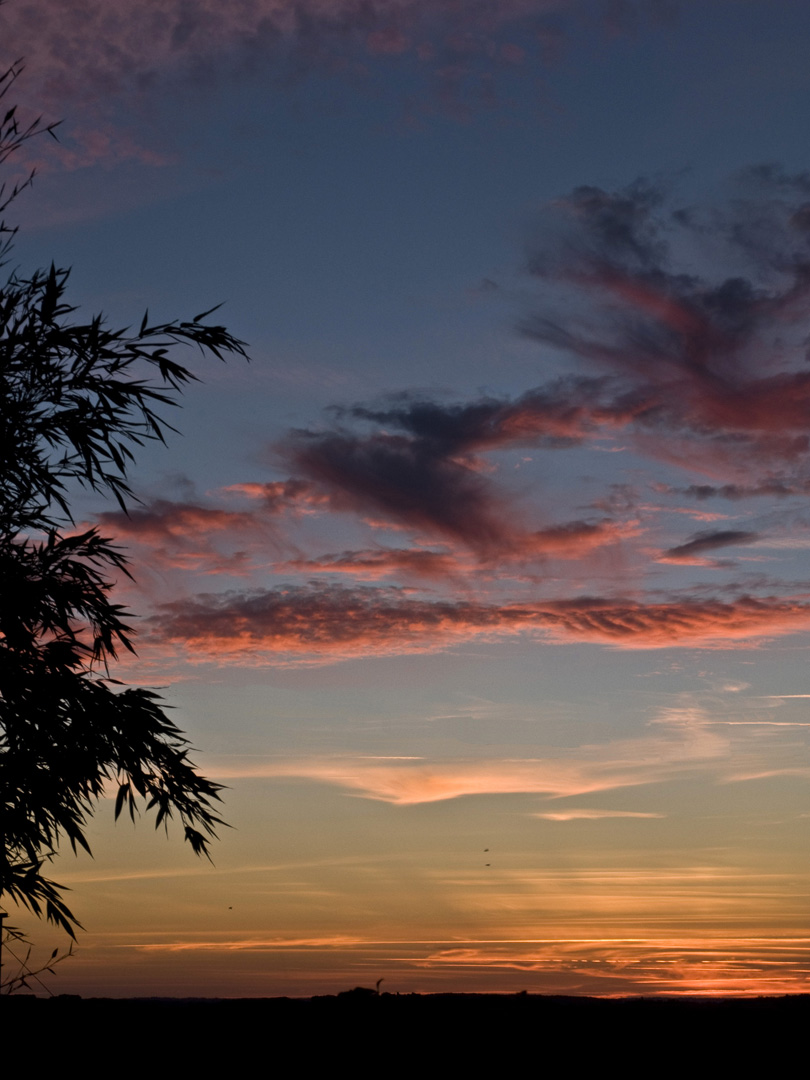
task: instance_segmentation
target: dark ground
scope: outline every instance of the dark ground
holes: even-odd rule
[[[391,1076],[417,1069],[427,1077],[459,1067],[472,1072],[512,1069],[579,1075],[582,1069],[598,1068],[624,1076],[725,1073],[731,1068],[780,1076],[807,1067],[806,1039],[810,1030],[810,995],[751,999],[606,999],[533,995],[397,995],[358,991],[307,999],[180,1000],[0,997],[0,1027],[6,1035],[6,1052],[31,1066],[54,1053],[62,1066],[76,1060],[82,1073],[115,1070],[157,1077],[175,1075],[178,1069],[256,1068],[263,1074],[308,1074],[312,1069]]]

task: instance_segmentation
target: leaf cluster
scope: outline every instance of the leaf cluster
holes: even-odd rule
[[[56,138],[55,131],[59,124],[44,125],[40,116],[25,124],[20,121],[16,106],[10,106],[0,117],[0,167],[31,138],[44,132]],[[13,200],[32,182],[34,175],[33,169],[26,178],[9,185],[5,182],[0,183],[0,215],[2,215]],[[3,109],[3,100],[23,71],[22,61],[18,60],[5,71],[0,74],[0,109]],[[4,220],[0,220],[0,264],[10,248],[16,229],[7,225]]]
[[[32,981],[45,989],[52,998],[54,995],[40,977],[44,973],[55,974],[54,967],[73,955],[73,942],[71,941],[67,951],[60,953],[59,948],[54,948],[47,961],[36,968],[30,965],[32,949],[31,944],[22,932],[16,927],[5,924],[3,916],[0,920],[2,939],[0,943],[0,953],[10,955],[17,966],[15,972],[0,979],[0,995],[7,996],[24,989],[33,990]],[[18,955],[17,948],[25,949],[25,956]],[[8,966],[6,960],[3,966]]]
[[[136,448],[173,430],[161,414],[195,376],[173,357],[179,344],[192,345],[217,357],[246,356],[244,343],[208,319],[214,309],[188,320],[152,325],[146,314],[137,330],[110,328],[101,315],[87,322],[73,321],[75,310],[65,299],[69,271],[52,268],[24,279],[12,273],[0,288],[0,796],[4,847],[0,869],[0,892],[72,933],[78,923],[62,898],[63,887],[46,877],[42,869],[63,840],[89,851],[84,830],[99,798],[117,784],[116,817],[125,809],[134,817],[140,796],[160,827],[176,814],[195,853],[208,855],[208,842],[222,822],[213,809],[220,787],[198,774],[188,757],[189,745],[152,690],[123,687],[108,675],[120,648],[133,651],[128,613],[110,598],[116,574],[129,573],[125,554],[95,528],[76,530],[69,504],[79,485],[112,496],[124,510],[132,496],[127,477]],[[32,132],[18,130],[13,109],[0,127],[0,162]]]

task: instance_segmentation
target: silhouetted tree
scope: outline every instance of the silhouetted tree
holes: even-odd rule
[[[112,495],[124,509],[132,494],[126,480],[134,449],[172,429],[159,414],[195,376],[173,358],[174,345],[191,343],[221,359],[228,354],[246,355],[243,343],[202,314],[188,321],[152,325],[146,315],[137,330],[109,328],[100,316],[88,322],[74,321],[74,310],[65,300],[69,271],[53,267],[25,278],[13,272],[0,287],[0,782],[3,846],[0,892],[72,933],[79,923],[63,900],[63,888],[42,872],[62,841],[87,849],[86,821],[110,783],[117,785],[116,818],[126,808],[133,817],[139,795],[159,826],[176,814],[195,853],[205,855],[220,819],[213,810],[221,788],[198,774],[188,757],[189,744],[150,689],[124,688],[108,674],[120,648],[133,651],[126,611],[110,599],[113,575],[128,572],[126,556],[94,527],[77,532],[69,503],[79,486]],[[49,130],[37,122],[22,128],[12,107],[0,122],[0,165],[35,133]],[[0,78],[1,99],[21,70],[17,64]],[[0,223],[0,253],[6,254],[15,231]],[[0,194],[1,213],[30,178]]]

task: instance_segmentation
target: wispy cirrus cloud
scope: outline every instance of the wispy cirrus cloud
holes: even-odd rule
[[[667,816],[661,813],[612,810],[603,809],[572,808],[554,812],[536,812],[531,815],[544,820],[563,822],[581,820],[592,821],[607,819],[624,818],[655,819]]]
[[[530,757],[485,756],[405,757],[346,754],[224,759],[215,765],[214,774],[221,780],[291,778],[332,785],[354,796],[405,806],[477,796],[522,795],[542,797],[518,812],[550,822],[597,822],[610,819],[657,820],[670,815],[658,809],[619,809],[615,807],[568,805],[565,800],[671,782],[701,775],[721,784],[747,783],[775,777],[807,777],[808,768],[795,763],[797,750],[804,749],[806,739],[789,726],[759,730],[759,717],[748,724],[726,723],[696,704],[686,701],[659,711],[640,735],[569,747],[548,747]]]
[[[714,929],[685,937],[591,938],[572,921],[569,940],[562,936],[534,941],[513,940],[465,941],[448,942],[412,964],[426,971],[454,973],[477,971],[490,985],[502,975],[505,989],[512,986],[515,972],[540,978],[548,993],[621,997],[642,993],[689,997],[764,997],[806,992],[806,936],[773,934],[758,927],[754,934],[726,934]],[[743,921],[750,916],[744,908],[745,883],[751,883],[751,872],[742,867],[724,872],[718,867],[686,867],[665,874],[658,870],[654,883],[638,871],[624,870],[607,875],[594,871],[573,875],[569,881],[536,879],[533,883],[550,905],[552,894],[561,908],[570,911],[573,897],[587,896],[592,902],[586,914],[591,924],[596,909],[603,920],[607,911],[635,912],[641,926],[663,893],[668,910],[665,922],[683,912],[683,895],[700,896],[701,909],[722,925],[734,901],[724,890],[739,881],[737,920]],[[515,880],[509,895],[509,911],[537,904],[535,889]],[[771,887],[783,897],[794,896],[794,884],[785,876]],[[600,905],[592,901],[596,895],[603,899]]]
[[[500,61],[513,64],[521,60],[511,34],[529,24],[536,47],[543,43],[542,16],[582,7],[578,0],[475,0],[462,6],[449,0],[368,0],[360,5],[353,0],[245,0],[237,5],[222,5],[209,0],[166,0],[160,4],[131,5],[120,0],[84,0],[81,11],[49,0],[30,0],[26,3],[4,3],[4,51],[15,49],[12,60],[25,55],[38,67],[41,84],[54,96],[85,98],[130,88],[146,88],[154,79],[180,75],[198,80],[215,75],[218,56],[223,67],[246,68],[288,60],[302,70],[340,70],[349,55],[394,57],[409,52],[431,66],[465,59],[470,66],[477,57],[493,66]]]
[[[312,74],[349,79],[354,87],[367,83],[380,93],[376,69],[407,66],[416,89],[406,95],[412,104],[422,98],[420,113],[433,111],[462,116],[498,104],[497,81],[506,73],[531,67],[534,79],[560,51],[571,28],[569,16],[586,15],[616,32],[609,5],[593,0],[441,0],[241,0],[237,5],[205,0],[165,0],[159,4],[103,0],[84,0],[80,7],[55,0],[13,0],[3,5],[0,63],[8,66],[23,57],[28,65],[25,98],[30,107],[54,120],[68,107],[73,121],[68,145],[61,153],[63,167],[136,158],[153,165],[169,160],[150,145],[148,133],[136,136],[131,128],[142,106],[158,90],[185,84],[200,94],[224,80],[247,77],[268,82],[282,92]],[[657,13],[655,0],[626,0],[624,10]]]
[[[336,785],[360,796],[400,805],[412,805],[476,795],[533,794],[558,799],[627,788],[673,779],[707,767],[717,770],[728,759],[729,740],[708,726],[701,711],[693,708],[673,709],[661,716],[649,733],[636,738],[591,745],[534,758],[457,759],[428,761],[417,759],[394,760],[374,757],[315,757],[298,760],[270,760],[216,772],[224,778],[249,777],[291,777]],[[604,817],[658,817],[653,813],[563,808],[535,815],[556,820]]]

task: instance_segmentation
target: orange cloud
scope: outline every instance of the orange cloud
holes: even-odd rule
[[[239,495],[258,501],[262,510],[273,516],[288,515],[294,517],[318,513],[328,509],[329,499],[325,493],[318,491],[310,482],[292,478],[287,480],[261,483],[238,483],[222,488],[222,493]]]
[[[208,574],[229,573],[242,575],[252,569],[253,559],[244,546],[262,536],[267,544],[270,540],[266,525],[257,515],[244,512],[236,512],[194,503],[156,499],[127,513],[113,511],[100,514],[98,520],[102,531],[110,530],[117,539],[148,548],[147,566],[151,568],[188,570]],[[237,550],[224,550],[233,548],[240,538],[243,546]]]
[[[607,519],[594,523],[576,521],[538,531],[525,536],[524,547],[525,552],[565,559],[579,559],[609,545],[616,544],[639,534],[640,528],[637,521],[619,523]]]
[[[564,822],[575,820],[596,820],[620,818],[661,818],[667,816],[663,814],[650,812],[638,812],[614,810],[572,808],[566,810],[551,812],[535,812],[531,816],[546,820]]]
[[[349,574],[359,580],[374,580],[395,575],[413,576],[442,579],[453,577],[460,569],[457,559],[450,554],[418,548],[402,549],[376,548],[323,555],[319,558],[291,560],[274,566],[277,573],[288,571],[299,573],[332,573]]]
[[[268,562],[269,551],[283,546],[277,524],[284,518],[299,519],[303,516],[318,513],[328,501],[327,496],[317,493],[307,481],[290,479],[285,481],[230,485],[217,494],[247,498],[252,504],[247,511],[193,502],[157,498],[132,508],[129,512],[111,511],[101,513],[97,520],[102,531],[110,531],[116,538],[148,549],[147,565],[165,570],[172,569],[201,572],[205,574],[234,573],[243,575]]]
[[[651,993],[683,997],[756,997],[808,993],[808,979],[806,965],[808,938],[785,934],[723,934],[710,931],[685,933],[679,937],[663,938],[647,933],[631,937],[592,937],[572,924],[576,937],[546,937],[540,940],[466,940],[447,942],[420,958],[408,958],[413,966],[438,976],[469,978],[478,969],[489,987],[500,978],[510,990],[518,973],[525,979],[535,979],[544,993],[577,994],[587,993],[607,998]],[[569,891],[559,893],[560,905],[568,907],[572,893],[579,895],[584,883],[576,878],[566,883]],[[716,901],[716,894],[700,896],[708,906]],[[651,884],[642,894],[648,904],[651,900]],[[548,892],[543,891],[544,903],[549,904]],[[740,874],[741,888],[748,879]],[[653,887],[660,891],[660,878]],[[715,892],[719,883],[712,879]]]
[[[426,761],[367,757],[339,757],[265,762],[214,770],[219,780],[240,777],[293,777],[336,785],[363,797],[400,805],[414,805],[477,795],[532,794],[555,798],[565,798],[661,782],[711,766],[715,770],[729,761],[729,739],[711,730],[697,710],[681,710],[662,718],[663,728],[639,738],[587,746],[541,758]],[[564,809],[534,815],[559,821],[577,818],[626,817],[659,817],[663,815],[601,810]]]
[[[493,639],[507,635],[528,634],[554,641],[594,642],[625,648],[655,648],[703,645],[714,646],[787,634],[810,629],[810,605],[804,600],[740,597],[732,601],[688,600],[659,603],[593,598],[539,601],[498,605],[465,600],[446,601],[422,599],[395,588],[371,587],[347,588],[315,584],[238,593],[206,594],[162,604],[148,622],[148,643],[183,647],[202,659],[221,659],[233,663],[311,656],[325,659],[432,651],[475,639]]]
[[[141,507],[135,508],[128,512],[104,512],[99,515],[98,520],[102,528],[111,527],[117,535],[155,545],[161,545],[189,537],[208,536],[212,533],[246,529],[255,526],[255,518],[245,513],[236,513],[197,504],[158,499]]]

